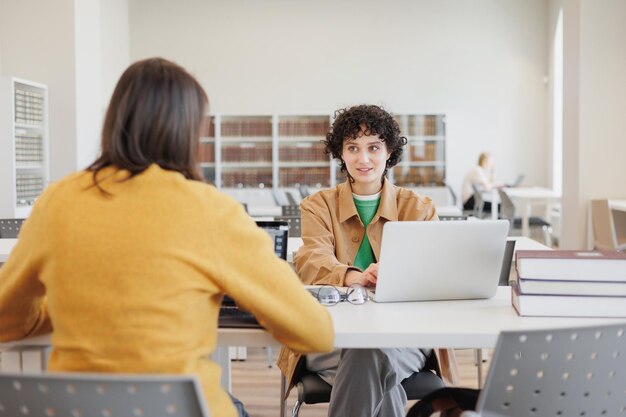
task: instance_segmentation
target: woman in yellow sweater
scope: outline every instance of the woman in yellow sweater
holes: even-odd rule
[[[201,181],[196,169],[195,154],[207,101],[205,93],[194,77],[172,62],[156,58],[137,62],[127,69],[116,86],[103,125],[101,155],[87,170],[75,173],[49,186],[37,201],[6,264],[0,270],[0,341],[20,339],[52,330],[52,351],[49,364],[50,371],[134,373],[195,373],[201,381],[211,416],[236,416],[230,397],[220,387],[220,367],[208,359],[216,346],[218,312],[223,294],[227,293],[244,308],[254,313],[262,325],[280,342],[299,352],[331,351],[333,343],[332,321],[326,310],[306,292],[289,265],[275,256],[270,237],[257,227],[238,202]]]

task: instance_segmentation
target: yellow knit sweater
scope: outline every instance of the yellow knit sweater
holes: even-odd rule
[[[289,265],[275,256],[271,240],[247,215],[239,203],[208,185],[186,179],[180,174],[152,165],[143,173],[125,181],[128,172],[108,168],[101,173],[102,185],[111,195],[106,196],[93,185],[91,173],[77,172],[50,186],[38,200],[29,219],[24,224],[18,241],[6,264],[0,270],[0,341],[15,340],[53,329],[49,370],[60,371],[133,373],[185,373],[198,375],[212,416],[236,416],[228,395],[220,388],[220,367],[207,358],[216,348],[217,317],[222,294],[227,292],[244,308],[252,311],[277,340],[299,352],[329,351],[333,344],[332,321],[327,311],[305,291]]]

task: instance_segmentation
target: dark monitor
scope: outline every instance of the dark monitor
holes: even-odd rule
[[[285,261],[287,258],[287,249],[289,226],[288,221],[256,221],[257,226],[266,231],[272,238],[274,242],[274,247],[276,255]]]

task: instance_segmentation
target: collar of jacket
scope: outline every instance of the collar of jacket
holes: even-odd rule
[[[398,221],[398,211],[396,197],[396,188],[384,177],[379,207],[376,214],[370,223],[375,223],[381,217],[390,221]],[[338,190],[339,210],[339,221],[342,223],[351,218],[359,215],[353,200],[352,189],[348,179],[345,182],[337,186]]]

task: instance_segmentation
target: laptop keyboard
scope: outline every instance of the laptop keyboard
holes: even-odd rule
[[[253,314],[246,311],[241,311],[238,307],[229,305],[222,305],[220,308],[218,323],[219,327],[261,327]]]

